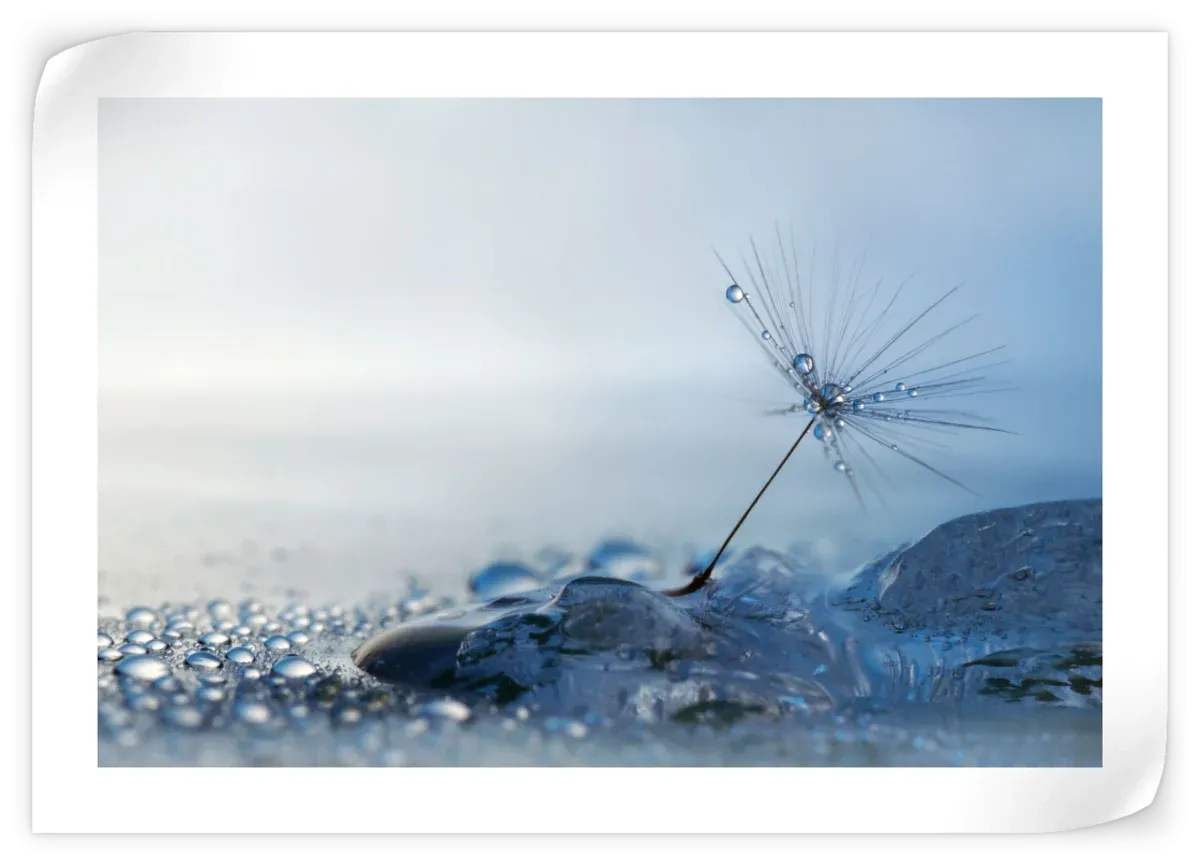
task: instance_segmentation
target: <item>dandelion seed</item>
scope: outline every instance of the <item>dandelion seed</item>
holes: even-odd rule
[[[875,448],[901,457],[961,489],[972,492],[967,486],[915,453],[923,446],[938,447],[931,435],[972,431],[1009,432],[970,412],[935,407],[892,412],[878,408],[891,392],[916,402],[965,397],[1008,389],[994,387],[983,373],[1004,361],[969,364],[1002,351],[1002,345],[960,356],[938,357],[946,338],[975,319],[971,315],[924,337],[920,326],[933,324],[933,314],[962,287],[956,285],[906,319],[902,314],[904,291],[913,277],[886,291],[882,279],[867,285],[862,280],[866,254],[854,261],[845,276],[835,256],[830,291],[821,297],[814,292],[817,258],[813,251],[805,280],[794,238],[787,244],[777,227],[774,259],[766,262],[752,239],[751,260],[743,262],[755,299],[743,290],[724,261],[717,257],[732,282],[725,293],[743,324],[762,333],[761,349],[789,385],[804,397],[803,408],[810,417],[793,444],[734,526],[710,564],[686,586],[665,593],[674,597],[689,594],[703,587],[733,537],[810,430],[835,458],[833,469],[846,477],[858,502],[865,508],[864,487],[883,500],[874,481],[865,475],[860,482],[849,458],[859,459],[890,486],[891,482],[871,452]],[[845,396],[858,388],[872,393],[869,400]],[[772,414],[796,413],[797,405]]]

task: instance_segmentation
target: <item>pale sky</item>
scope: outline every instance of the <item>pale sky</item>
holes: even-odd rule
[[[578,516],[580,537],[619,527],[634,494],[606,472],[571,476],[562,453],[574,443],[641,477],[661,470],[708,535],[727,520],[787,447],[790,422],[758,414],[764,405],[793,401],[730,314],[713,248],[734,260],[781,222],[793,224],[802,243],[854,253],[870,242],[870,271],[894,284],[916,270],[916,300],[966,282],[959,312],[981,314],[961,353],[984,341],[1009,345],[1004,379],[1018,389],[991,402],[998,419],[1020,438],[969,437],[948,456],[983,492],[983,500],[939,499],[930,512],[951,515],[989,504],[1100,494],[1101,149],[1099,100],[611,100],[105,100],[100,111],[100,378],[103,485],[212,486],[211,496],[300,496],[297,478],[311,478],[311,495],[389,507],[380,474],[403,486],[403,464],[380,473],[360,441],[369,434],[382,454],[420,452],[426,487],[451,510],[470,499],[480,521],[513,516],[502,495],[477,496],[480,471],[512,471],[497,488],[537,477],[591,490],[610,505]],[[215,442],[247,432],[357,436],[356,444],[316,444],[292,456],[291,468],[258,480],[238,459],[210,459]],[[783,493],[772,509],[776,520],[794,519],[815,507],[813,496]],[[531,543],[556,509],[524,488]],[[627,529],[678,531],[678,523],[648,519]],[[839,492],[819,509],[837,511],[852,503]],[[813,459],[791,483],[828,470]],[[333,483],[313,466],[339,467]],[[459,454],[485,461],[471,470]]]

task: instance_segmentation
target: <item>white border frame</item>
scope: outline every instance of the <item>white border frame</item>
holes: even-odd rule
[[[203,829],[171,790],[220,805],[245,769],[97,769],[93,665],[79,638],[88,634],[95,614],[94,594],[81,589],[96,574],[97,99],[107,97],[401,97],[405,96],[782,97],[1103,97],[1104,326],[1105,650],[1104,766],[1099,769],[277,769],[253,773],[254,808],[220,809],[219,831],[500,832],[551,831],[820,832],[1043,831],[1090,825],[1133,813],[1151,803],[1163,771],[1166,738],[1167,434],[1165,425],[1130,424],[1119,414],[1130,392],[1147,404],[1167,405],[1167,55],[1165,34],[411,33],[339,34],[135,35],[89,43],[54,56],[43,75],[35,109],[33,193],[33,708],[33,831],[195,831]],[[320,820],[289,804],[296,790],[319,791]],[[132,807],[102,807],[117,789],[151,791]],[[713,802],[697,820],[696,799]],[[482,806],[464,819],[471,800]]]

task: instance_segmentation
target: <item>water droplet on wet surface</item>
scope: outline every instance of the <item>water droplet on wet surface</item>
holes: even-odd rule
[[[124,656],[129,656],[146,654],[148,651],[145,646],[135,643],[125,643],[118,647],[118,651]]]
[[[292,647],[290,642],[287,638],[280,635],[273,635],[265,641],[266,648],[270,651],[278,654],[290,651]]]
[[[140,629],[129,632],[125,637],[126,643],[134,643],[140,645],[145,645],[155,638],[154,634],[147,630]]]
[[[245,647],[236,647],[229,650],[226,654],[226,659],[234,663],[241,665],[252,664],[255,660],[255,655],[251,650]]]
[[[213,670],[220,669],[222,665],[221,660],[215,655],[209,652],[203,651],[196,651],[188,655],[186,659],[186,664],[194,669],[201,670]]]
[[[610,539],[600,543],[587,556],[587,567],[591,570],[599,571],[608,576],[634,582],[644,582],[656,580],[662,574],[662,563],[652,551],[642,545],[628,539]]]
[[[116,648],[111,646],[98,650],[98,660],[108,662],[118,661],[125,656]]]
[[[159,619],[159,614],[155,611],[147,607],[134,607],[126,612],[125,619],[127,623],[135,628],[148,628],[154,625]]]
[[[740,303],[745,299],[746,295],[744,291],[737,285],[735,284],[728,287],[726,291],[727,300],[732,303]]]
[[[115,665],[115,671],[122,677],[141,682],[154,682],[171,674],[171,667],[160,658],[148,655],[141,655],[123,659]]]
[[[469,719],[471,715],[471,709],[463,703],[453,699],[439,699],[422,704],[418,712],[421,716],[429,718],[441,718],[456,722],[463,722]]]
[[[113,638],[105,632],[98,632],[98,638],[97,646],[99,650],[113,645]]]
[[[210,647],[221,647],[229,644],[231,640],[227,634],[216,631],[211,631],[201,636],[199,642],[204,645]]]
[[[317,672],[317,668],[312,664],[299,656],[291,655],[280,659],[274,663],[271,670],[274,674],[290,680],[304,679]]]

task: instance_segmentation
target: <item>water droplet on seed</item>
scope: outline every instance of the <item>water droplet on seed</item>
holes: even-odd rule
[[[845,462],[841,460],[838,460],[833,464],[834,470],[843,473],[847,473],[847,466]]]
[[[726,291],[727,300],[732,303],[739,303],[743,301],[746,296],[744,291],[737,285],[733,283]]]
[[[917,397],[919,392],[917,388],[914,387],[909,389],[907,393],[910,398]]]
[[[827,442],[832,441],[832,430],[824,423],[819,423],[814,426],[813,432],[815,437],[820,441]]]
[[[865,407],[864,401],[860,399],[855,399],[852,405],[853,412],[861,412]]]
[[[762,338],[762,339],[767,340],[771,339],[770,334],[767,330],[763,330],[761,334]]]
[[[802,375],[808,375],[813,371],[815,364],[814,360],[810,354],[803,353],[795,356],[793,360],[793,368]]]
[[[902,392],[906,390],[905,384],[902,382],[898,382],[895,386],[895,390],[898,392]]]
[[[882,403],[885,399],[884,393],[877,392],[872,395],[873,402],[878,403]]]

